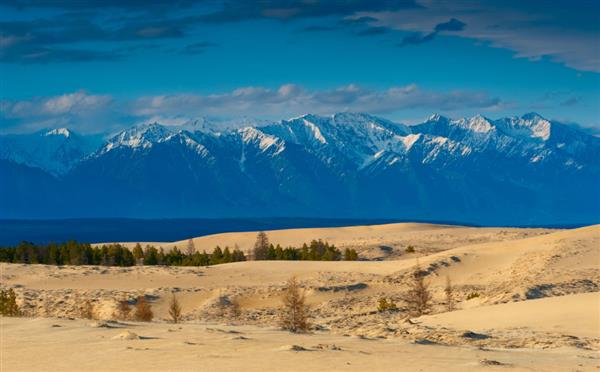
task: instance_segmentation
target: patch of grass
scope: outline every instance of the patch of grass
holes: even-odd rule
[[[480,296],[481,295],[477,292],[472,292],[468,294],[466,299],[469,300],[476,298],[479,298]]]
[[[377,312],[393,311],[397,310],[397,306],[394,301],[390,299],[389,301],[385,298],[380,298],[378,302]]]

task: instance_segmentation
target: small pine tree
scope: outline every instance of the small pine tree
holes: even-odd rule
[[[137,243],[133,249],[133,251],[132,252],[137,266],[138,265],[143,265],[144,253],[140,244],[141,243]]]
[[[446,285],[444,290],[446,298],[446,305],[447,311],[453,311],[455,308],[454,289],[453,287],[449,276],[447,276],[446,279]]]
[[[170,316],[173,323],[178,323],[181,319],[181,310],[182,310],[179,302],[177,298],[173,292],[169,306],[169,316]]]
[[[188,241],[186,251],[186,255],[188,256],[192,256],[196,251],[195,245],[193,240],[191,237]]]
[[[222,261],[224,263],[228,263],[233,261],[232,255],[228,246],[226,246],[223,252],[223,256]]]
[[[303,332],[308,330],[309,326],[307,318],[308,307],[305,303],[305,293],[301,289],[295,277],[293,277],[288,280],[283,298],[283,304],[284,306],[281,313],[280,322],[281,326],[284,330],[288,330],[292,332]]]
[[[415,268],[410,275],[411,282],[410,283],[410,288],[406,295],[405,299],[412,314],[416,316],[420,316],[426,313],[430,308],[430,304],[432,297],[428,287],[428,283],[426,283],[418,261]]]
[[[139,296],[137,299],[134,312],[134,319],[137,321],[141,321],[148,322],[152,321],[154,315],[151,309],[151,305],[146,301],[144,296]]]
[[[265,232],[261,232],[258,233],[256,241],[254,247],[253,252],[254,260],[264,260],[268,259],[269,248],[270,246],[268,238]]]
[[[350,248],[346,248],[344,252],[344,260],[347,261],[354,261],[358,260],[358,254],[356,251],[356,250]]]

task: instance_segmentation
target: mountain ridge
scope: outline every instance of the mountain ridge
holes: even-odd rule
[[[190,126],[167,126],[151,123],[125,129],[104,141],[93,151],[76,152],[63,168],[28,164],[13,153],[1,152],[0,159],[17,164],[0,166],[0,174],[18,175],[26,181],[27,177],[46,177],[19,167],[37,167],[54,178],[55,182],[45,181],[45,193],[56,196],[41,205],[31,206],[27,201],[29,191],[10,184],[5,187],[12,197],[3,197],[0,218],[39,217],[235,217],[284,216],[398,218],[461,220],[485,224],[501,222],[520,224],[559,224],[599,220],[600,206],[595,190],[600,188],[600,139],[535,113],[495,120],[479,115],[455,120],[434,114],[421,124],[408,126],[364,113],[339,113],[330,116],[306,115],[277,122],[218,131],[190,130]],[[73,131],[59,130],[66,139],[78,137]],[[39,211],[28,215],[27,210]]]

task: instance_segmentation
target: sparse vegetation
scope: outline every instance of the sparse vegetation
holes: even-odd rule
[[[477,292],[472,292],[468,294],[466,299],[469,300],[480,297],[480,294]]]
[[[95,319],[96,315],[94,306],[90,300],[86,300],[83,304],[80,310],[80,314],[81,318],[86,319]]]
[[[455,307],[454,290],[449,276],[447,276],[446,279],[446,285],[444,289],[444,291],[446,299],[446,307],[447,311],[453,311]]]
[[[237,299],[233,299],[231,302],[229,310],[229,313],[230,317],[235,318],[239,318],[241,315],[241,307]]]
[[[417,262],[415,269],[410,275],[410,287],[404,299],[408,306],[411,313],[416,316],[420,316],[429,311],[431,304],[430,304],[432,297],[428,287],[428,283],[425,281],[424,274],[421,269],[419,263]]]
[[[300,287],[298,282],[295,277],[291,277],[287,282],[283,297],[283,307],[280,318],[280,324],[283,329],[293,332],[304,332],[309,329],[308,316],[308,308],[305,302],[305,293]]]
[[[385,298],[380,298],[378,302],[377,312],[393,311],[397,310],[397,306],[394,301],[390,299],[389,301]]]
[[[139,296],[137,299],[134,312],[134,320],[139,321],[148,322],[152,321],[154,315],[151,308],[151,305],[146,301],[144,296]]]
[[[16,294],[12,288],[8,290],[0,290],[0,315],[5,316],[14,317],[21,316],[22,313],[16,301]]]
[[[196,252],[196,250],[194,242],[192,238],[191,237],[188,241],[187,245],[186,254],[189,256],[191,256],[195,254]]]
[[[181,312],[182,310],[179,302],[175,294],[173,292],[169,306],[169,315],[173,323],[179,323],[181,319]]]
[[[415,253],[415,248],[411,245],[409,245],[405,250],[406,253]]]
[[[358,254],[355,249],[346,248],[344,251],[344,260],[347,261],[354,261],[358,260]]]
[[[118,302],[117,309],[114,315],[115,318],[119,320],[129,320],[129,319],[131,315],[131,307],[128,302],[127,300],[122,300]]]

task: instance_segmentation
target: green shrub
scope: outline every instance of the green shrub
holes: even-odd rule
[[[16,294],[12,288],[7,291],[3,290],[0,290],[0,315],[14,317],[22,315],[22,313],[18,306],[16,302]]]
[[[466,299],[469,300],[480,297],[480,294],[477,292],[472,292],[468,294]]]
[[[389,301],[385,298],[380,298],[378,303],[377,312],[393,311],[397,310],[397,307],[394,301],[390,299]]]

